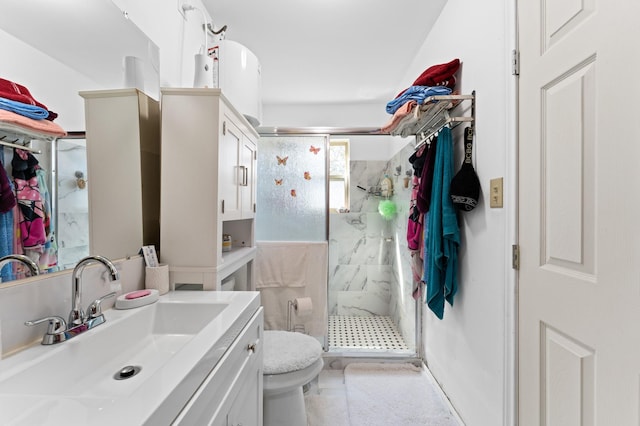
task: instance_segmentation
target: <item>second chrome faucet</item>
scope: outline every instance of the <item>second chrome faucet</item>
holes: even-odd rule
[[[74,326],[84,324],[89,319],[82,308],[82,285],[81,281],[82,273],[85,267],[93,263],[101,263],[109,272],[110,281],[114,281],[119,279],[119,274],[114,264],[108,259],[102,256],[95,255],[93,256],[88,256],[80,260],[73,270],[72,277],[72,295],[71,300],[72,306],[68,320],[68,327],[70,328]],[[99,309],[102,298],[92,303],[92,307],[96,302]]]
[[[112,292],[93,301],[89,306],[86,313],[84,311],[81,306],[82,302],[82,284],[81,279],[84,268],[89,265],[96,262],[102,264],[108,270],[110,280],[114,281],[119,279],[119,274],[114,264],[108,259],[104,257],[95,255],[86,257],[80,260],[74,269],[72,275],[72,306],[69,316],[68,322],[58,316],[51,316],[31,321],[24,322],[26,326],[32,326],[48,322],[48,328],[42,340],[42,345],[48,345],[65,341],[92,328],[105,322],[101,307],[103,300],[115,296],[117,292]]]

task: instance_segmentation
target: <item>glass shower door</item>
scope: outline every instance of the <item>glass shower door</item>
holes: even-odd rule
[[[256,241],[327,241],[327,137],[323,135],[319,136],[296,136],[262,136],[259,141],[258,152],[258,165],[256,235]]]
[[[317,136],[294,135],[290,136],[262,136],[258,142],[257,181],[257,208],[255,221],[256,247],[256,289],[260,291],[264,312],[265,329],[285,330],[302,332],[317,338],[322,345],[326,347],[327,333],[327,258],[328,254],[327,231],[328,192],[327,185],[327,136]],[[306,309],[298,309],[306,303]]]
[[[380,196],[370,193],[369,189],[379,187],[381,179],[386,175],[393,176],[394,183],[401,185],[394,174],[399,166],[405,171],[411,166],[406,162],[411,152],[411,145],[388,161],[372,161],[352,160],[348,162],[349,174],[347,180],[348,208],[329,211],[329,191],[329,135],[290,135],[282,136],[261,135],[258,145],[258,173],[256,225],[256,241],[259,248],[262,242],[320,242],[328,244],[328,253],[325,260],[327,272],[323,287],[326,310],[325,322],[328,350],[337,355],[416,356],[416,302],[411,296],[411,274],[406,246],[406,223],[399,214],[394,220],[385,220],[378,211]],[[392,199],[399,205],[409,205],[409,190],[399,190]],[[281,307],[281,312],[287,312],[286,300]],[[331,177],[338,173],[332,169]]]

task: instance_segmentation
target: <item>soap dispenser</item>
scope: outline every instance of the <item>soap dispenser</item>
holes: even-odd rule
[[[387,176],[389,175],[385,175],[385,176],[381,182],[381,196],[386,197],[391,197],[393,194],[393,185],[392,180]]]

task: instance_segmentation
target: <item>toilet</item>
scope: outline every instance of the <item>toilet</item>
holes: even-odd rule
[[[303,391],[303,386],[311,381],[319,374],[323,367],[322,354],[323,350],[321,344],[314,338],[303,333],[275,330],[265,330],[264,335],[263,405],[264,411],[263,426],[306,426],[307,422]]]

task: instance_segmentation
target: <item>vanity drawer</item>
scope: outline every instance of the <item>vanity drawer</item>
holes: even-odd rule
[[[262,424],[262,404],[263,336],[263,308],[260,307],[241,333],[231,345],[223,357],[191,398],[180,414],[172,424],[177,425],[192,425],[196,426],[209,425],[227,425],[227,417],[241,389],[247,398],[259,399],[246,404],[256,410],[255,416]],[[253,380],[258,389],[246,389],[245,383],[256,376],[258,380]]]

